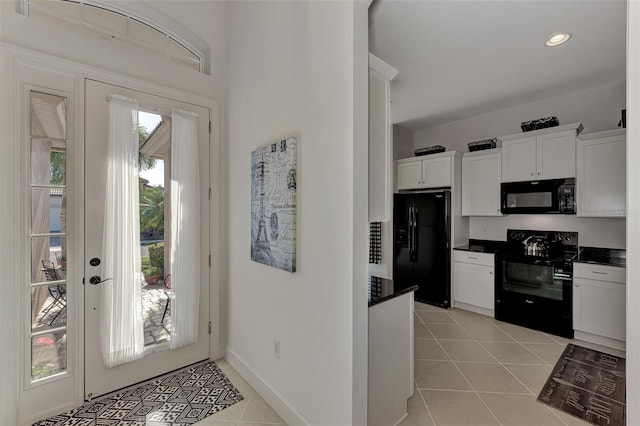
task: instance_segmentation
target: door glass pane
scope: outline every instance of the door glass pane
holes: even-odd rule
[[[66,283],[55,283],[57,284],[41,285],[32,287],[31,296],[31,316],[32,332],[38,332],[49,328],[66,326],[67,317],[66,306],[67,297],[66,292]]]
[[[28,337],[31,344],[31,380],[37,380],[67,371],[67,362],[66,327],[67,323],[66,242],[66,131],[67,121],[66,98],[54,95],[32,91],[30,109],[30,187],[29,191],[30,201],[31,282],[29,311],[31,327],[31,332]]]
[[[33,380],[41,379],[46,377],[66,371],[67,365],[67,338],[66,329],[37,335],[31,338],[31,376]]]
[[[66,177],[66,145],[64,141],[35,138],[31,140],[31,183],[35,185],[53,185],[60,186],[65,185]]]
[[[66,139],[66,123],[67,119],[66,102],[66,98],[59,96],[32,91],[31,94],[31,136],[50,138],[63,140]]]
[[[172,296],[170,285],[169,244],[169,206],[168,185],[170,161],[170,120],[164,120],[160,115],[141,112],[139,114],[141,148],[140,153],[140,231],[142,271],[145,279],[142,292],[145,341],[147,346],[170,341],[171,313],[170,297]],[[167,131],[160,131],[165,126]]]
[[[66,261],[66,237],[62,236],[48,236],[46,237],[31,237],[31,244],[32,253],[31,255],[32,283],[39,283],[53,280],[52,275],[47,276],[47,272],[44,268],[55,268],[56,276],[60,280],[66,279],[67,262]]]
[[[31,229],[33,234],[62,233],[66,233],[66,190],[62,188],[32,188],[31,199],[32,206],[31,211]],[[59,244],[57,240],[55,242]]]

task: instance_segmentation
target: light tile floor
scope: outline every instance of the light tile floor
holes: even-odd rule
[[[251,426],[274,425],[283,425],[287,424],[283,420],[253,389],[227,361],[223,360],[216,360],[218,366],[241,393],[245,399],[197,423],[198,426]]]
[[[509,426],[586,426],[586,422],[537,402],[536,398],[560,355],[568,342],[624,357],[624,352],[577,340],[570,340],[498,321],[492,318],[457,309],[446,310],[416,302],[414,319],[415,341],[415,394],[408,402],[408,415],[398,426],[479,426],[486,425]],[[287,424],[275,412],[224,359],[215,362],[243,395],[244,400],[197,423],[200,426],[250,426]]]
[[[416,390],[409,402],[409,415],[401,422],[400,426],[422,426],[437,425],[475,426],[488,425],[515,426],[588,425],[586,422],[537,402],[536,398],[555,364],[568,342],[624,357],[623,352],[577,340],[570,340],[498,321],[493,318],[457,309],[444,309],[416,302],[414,319],[415,339],[415,368],[414,381]]]

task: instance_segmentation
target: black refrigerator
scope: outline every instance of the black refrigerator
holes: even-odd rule
[[[446,191],[414,193],[400,193],[394,195],[394,260],[393,277],[395,288],[403,288],[418,285],[419,289],[415,293],[415,300],[446,308],[450,307],[451,300],[450,279],[450,209],[451,202],[450,191]]]

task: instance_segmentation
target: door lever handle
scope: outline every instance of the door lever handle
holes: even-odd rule
[[[102,280],[100,276],[95,275],[91,277],[89,281],[91,285],[96,285],[109,280],[112,280],[112,278],[109,278]]]

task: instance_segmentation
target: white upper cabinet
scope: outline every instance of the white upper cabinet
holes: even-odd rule
[[[527,137],[503,143],[502,166],[502,181],[518,181],[535,180],[536,172],[536,137]]]
[[[392,135],[390,120],[390,81],[399,72],[373,55],[369,53],[369,221],[387,221],[391,219],[393,184]]]
[[[500,187],[502,171],[501,166],[502,156],[499,148],[484,151],[469,153],[464,153],[462,161],[462,216],[501,216],[500,201]]]
[[[571,178],[576,176],[575,158],[576,148],[576,132],[574,130],[565,132],[546,134],[537,136],[536,149],[537,154],[536,159],[536,179],[544,179]]]
[[[451,186],[452,181],[453,159],[456,154],[456,150],[442,153],[429,155],[425,157],[420,157],[398,160],[396,163],[396,185],[398,190],[411,189],[442,188]]]
[[[588,217],[625,217],[626,213],[626,133],[624,129],[605,132],[583,135],[577,140],[577,175],[576,190],[577,216]]]
[[[422,161],[423,187],[428,188],[448,187],[451,186],[451,172],[452,166],[450,157],[449,157],[435,159]]]
[[[533,131],[521,134],[507,136],[499,138],[503,141],[502,150],[502,182],[554,179],[576,177],[576,134],[580,132],[583,127],[580,123]]]
[[[397,163],[397,175],[396,180],[398,189],[407,189],[420,188],[422,183],[422,161],[411,161],[413,162]]]

